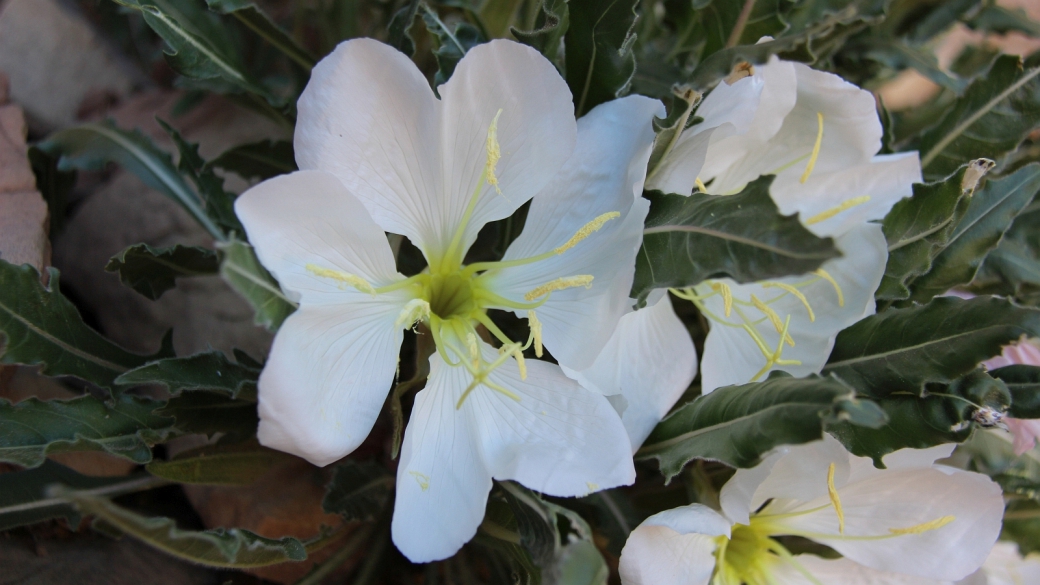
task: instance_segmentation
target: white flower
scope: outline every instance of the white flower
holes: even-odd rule
[[[551,64],[535,51],[514,42],[494,41],[471,49],[436,96],[408,57],[374,40],[344,42],[315,68],[301,98],[294,145],[301,171],[264,182],[240,196],[235,207],[261,260],[300,307],[279,329],[259,383],[260,442],[324,466],[352,452],[369,434],[394,379],[404,329],[421,322],[437,344],[426,389],[417,395],[402,447],[392,531],[394,542],[416,563],[448,557],[473,536],[482,518],[492,479],[512,479],[553,496],[573,496],[633,482],[634,470],[623,425],[605,398],[581,388],[553,364],[524,360],[521,351],[532,346],[540,357],[543,344],[561,364],[580,369],[591,364],[624,313],[648,202],[639,197],[653,136],[651,121],[663,108],[658,101],[636,96],[603,104],[575,123],[570,92]],[[534,196],[524,230],[500,262],[462,263],[481,226],[508,216]],[[384,232],[406,235],[423,253],[431,267],[408,279],[399,273]],[[488,309],[508,310],[530,321],[528,339],[511,340],[488,318]],[[480,338],[481,325],[502,344],[496,350]]]
[[[633,531],[621,555],[620,570],[624,585],[646,585],[666,583],[729,585],[763,585],[777,583],[825,583],[832,585],[863,583],[926,583],[925,579],[948,581],[965,577],[981,566],[999,534],[1004,506],[1000,487],[983,475],[935,464],[934,460],[950,455],[953,444],[923,450],[903,449],[883,458],[888,469],[876,469],[869,458],[853,457],[834,439],[827,435],[823,441],[780,449],[753,469],[738,470],[720,492],[721,513],[698,503],[653,515]],[[839,563],[807,555],[793,555],[775,538],[784,535],[803,537],[832,548],[845,558]],[[903,575],[902,580],[881,580],[878,571]]]
[[[887,244],[879,226],[866,222],[882,218],[896,201],[911,194],[911,184],[922,180],[917,154],[879,155],[882,131],[873,96],[833,75],[774,58],[767,65],[753,68],[753,74],[731,83],[723,82],[706,98],[695,113],[705,120],[687,130],[648,181],[646,187],[686,195],[694,189],[717,195],[735,194],[759,175],[777,175],[769,192],[782,214],[798,213],[803,224],[817,235],[834,237],[843,257],[826,262],[817,273],[741,285],[729,279],[712,280],[676,293],[695,302],[712,324],[702,359],[702,390],[707,393],[721,386],[763,379],[771,370],[783,370],[800,377],[821,370],[839,331],[875,311],[873,296],[887,263]]]
[[[1019,553],[1017,545],[1009,542],[997,542],[981,569],[968,577],[958,582],[957,585],[1023,585],[1040,583],[1040,555],[1033,553],[1024,557]]]

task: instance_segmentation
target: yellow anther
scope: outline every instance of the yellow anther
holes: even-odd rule
[[[598,230],[609,221],[617,218],[622,215],[616,211],[612,211],[600,215],[587,223],[574,234],[567,242],[553,250],[555,254],[559,255],[568,250]]]
[[[823,135],[823,124],[824,120],[822,112],[817,112],[818,128],[817,135],[810,159],[802,176],[800,182],[804,184],[809,178],[817,161],[821,147]]]
[[[531,301],[555,291],[582,286],[590,288],[594,277],[591,275],[578,275],[576,276],[558,278],[534,289],[524,295],[525,300]]]
[[[427,491],[429,487],[430,481],[430,477],[425,474],[415,471],[409,471],[408,473],[416,480],[422,491]]]
[[[839,533],[844,535],[845,521],[844,514],[839,495],[834,482],[836,467],[834,463],[830,463],[827,476],[828,490],[828,495],[835,509],[837,515],[839,526]]]
[[[785,283],[771,281],[762,283],[762,288],[779,288],[793,295],[803,304],[806,309],[811,322],[815,322],[815,316],[811,306],[804,294],[795,287]]]
[[[789,339],[788,332],[791,317],[789,314],[784,323],[776,350],[772,352],[765,346],[764,342],[751,325],[744,324],[744,328],[752,337],[767,360],[766,364],[750,379],[751,383],[755,381],[765,374],[775,365],[800,365],[803,363],[798,360],[787,360],[781,359],[785,339]]]
[[[504,346],[499,349],[500,354],[505,353],[512,355],[517,362],[519,373],[522,381],[527,379],[527,370],[525,360],[522,352],[522,348],[517,344],[514,345],[510,345]]]
[[[835,216],[849,209],[869,202],[872,198],[868,195],[862,196],[850,199],[837,206],[831,208],[811,217],[803,222],[807,225],[813,225],[822,222]]]
[[[503,109],[499,109],[492,121],[488,129],[486,144],[487,157],[485,170],[487,183],[493,186],[500,195],[502,190],[499,188],[498,179],[495,173],[496,166],[501,157],[501,153],[497,135],[498,121]]]
[[[528,310],[528,324],[530,331],[531,339],[533,342],[536,357],[541,358],[543,355],[542,330],[542,325],[536,316],[535,311],[533,310]]]
[[[362,292],[375,295],[377,291],[365,279],[349,273],[323,267],[310,263],[305,265],[306,270],[320,277],[332,279],[344,283],[353,287]]]
[[[764,303],[753,294],[749,297],[753,305],[769,319],[778,333],[783,333],[784,337],[782,339],[788,343],[792,347],[795,345],[793,339],[786,335],[784,322],[780,318],[778,314],[774,310]],[[790,316],[787,317],[789,322]]]
[[[724,314],[727,318],[731,316],[733,301],[732,290],[727,284],[715,281],[710,283],[710,287],[715,291],[721,294],[723,298],[724,308]]]
[[[814,271],[814,273],[830,283],[835,290],[838,300],[839,307],[844,307],[844,298],[842,289],[835,279],[825,270],[821,268]]]
[[[410,327],[417,322],[430,318],[431,313],[430,305],[426,300],[417,298],[409,301],[401,311],[395,323],[395,327]]]
[[[599,490],[599,485],[595,483],[590,482],[586,482],[587,487],[589,491],[590,494]]]
[[[469,332],[466,337],[467,348],[469,353],[472,365],[474,369],[479,369],[481,358],[480,350],[475,333]]]
[[[699,177],[695,178],[695,183],[701,193],[707,193],[707,187]]]
[[[907,535],[918,534],[937,529],[942,527],[952,522],[956,519],[954,515],[948,515],[931,521],[905,528],[890,528],[889,532],[894,535]]]
[[[742,61],[736,65],[728,76],[723,80],[727,85],[731,85],[744,78],[755,75],[755,71],[754,67],[750,62]]]

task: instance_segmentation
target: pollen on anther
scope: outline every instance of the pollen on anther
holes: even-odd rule
[[[817,112],[818,129],[816,138],[809,161],[803,174],[800,179],[800,182],[804,184],[809,178],[813,170],[818,158],[822,143],[824,118],[822,112]]]
[[[495,173],[496,166],[501,157],[500,147],[497,136],[498,121],[503,109],[499,109],[492,121],[488,129],[486,144],[487,157],[485,170],[487,183],[495,188],[497,193],[502,193],[499,187],[498,179]]]
[[[574,234],[567,242],[553,250],[555,254],[560,255],[574,246],[601,228],[609,221],[617,218],[622,215],[616,211],[612,211],[600,215],[587,223]]]
[[[306,270],[319,277],[327,278],[338,281],[351,286],[360,291],[371,294],[376,294],[374,287],[362,278],[352,274],[332,269],[322,267],[315,264],[308,263],[304,266]]]
[[[793,339],[786,333],[786,329],[783,322],[775,311],[752,294],[750,298],[752,304],[766,316],[773,325],[777,332],[783,335],[783,341],[792,347],[795,345]]]
[[[904,528],[890,528],[889,532],[894,535],[904,535],[919,534],[940,528],[954,521],[956,517],[952,515],[948,515],[928,522]]]
[[[578,275],[570,277],[561,277],[540,286],[530,291],[524,295],[525,300],[531,301],[555,291],[582,286],[586,288],[590,288],[594,277],[591,275]]]
[[[834,482],[836,467],[834,463],[831,463],[828,470],[827,480],[829,497],[835,509],[837,515],[839,526],[839,533],[844,535],[845,521],[844,514],[839,495]]]

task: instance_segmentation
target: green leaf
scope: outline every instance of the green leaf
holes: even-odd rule
[[[157,410],[155,414],[172,418],[176,421],[174,426],[180,433],[198,433],[212,436],[218,433],[225,433],[222,442],[227,443],[245,440],[255,436],[259,421],[256,401],[236,399],[209,392],[186,392],[170,399],[165,406]]]
[[[156,356],[143,356],[130,353],[106,339],[85,324],[74,305],[59,292],[59,272],[53,268],[48,268],[49,282],[47,287],[41,284],[39,273],[30,265],[15,266],[0,259],[0,359],[0,363],[11,364],[40,365],[42,374],[50,376],[75,376],[101,387],[113,388],[117,376],[148,361],[173,353],[166,342]]]
[[[1002,346],[1016,340],[1024,334],[1031,336],[1040,336],[1040,311],[1019,307],[1004,299],[980,297],[967,300],[953,297],[936,297],[926,305],[892,309],[867,317],[839,333],[828,361],[823,370],[824,374],[833,374],[870,397],[883,397],[896,393],[925,394],[927,383],[948,384],[973,370],[979,363],[1001,353]]]
[[[155,476],[179,483],[201,485],[241,486],[252,484],[258,480],[273,467],[291,458],[288,454],[263,447],[254,442],[226,445],[208,445],[187,451],[168,461],[154,460],[146,465],[146,469]]]
[[[773,176],[763,176],[748,184],[742,192],[736,195],[720,196],[697,193],[687,196],[650,193],[651,208],[645,223],[643,246],[637,258],[632,295],[642,299],[654,288],[693,286],[709,278],[730,277],[741,283],[751,282],[814,271],[827,260],[840,255],[831,238],[819,238],[803,226],[796,215],[782,216],[768,193]]]
[[[599,104],[627,94],[636,68],[635,58],[632,47],[636,39],[634,30],[639,0],[615,0],[611,2],[603,2],[596,0],[568,0],[569,22],[565,43],[566,80],[575,99],[575,114],[579,117]]]
[[[390,498],[395,481],[394,476],[384,467],[372,462],[361,462],[346,460],[336,465],[333,471],[333,477],[327,488],[322,504],[323,510],[327,513],[342,515],[347,521],[374,520],[385,507]]]
[[[117,163],[135,175],[147,185],[177,202],[203,226],[214,238],[224,239],[223,231],[209,217],[203,206],[203,202],[179,173],[168,154],[157,148],[148,138],[138,131],[123,131],[110,122],[79,125],[53,133],[44,141],[36,146],[43,151],[60,158],[58,168],[64,171],[72,169],[91,170],[101,169],[108,163]]]
[[[653,123],[656,135],[647,167],[648,171],[646,177],[647,181],[655,175],[666,155],[673,149],[684,130],[701,118],[691,117],[693,110],[701,101],[701,94],[685,86],[677,86],[672,89],[671,106],[665,119],[655,118]]]
[[[207,164],[208,167],[218,168],[237,174],[243,178],[250,180],[260,179],[265,180],[275,176],[292,172],[297,170],[292,142],[286,141],[277,141],[266,140],[258,142],[243,144],[232,148],[224,152]]]
[[[923,398],[898,392],[875,400],[888,417],[888,422],[877,429],[840,423],[828,429],[854,455],[872,457],[876,466],[883,467],[882,458],[887,454],[903,448],[921,449],[941,444],[965,441],[977,426],[974,420],[980,406],[996,412],[1005,412],[1011,400],[1007,387],[981,370],[974,370],[948,386],[932,386],[932,391]]]
[[[210,10],[223,14],[230,14],[252,31],[283,53],[304,70],[309,72],[315,64],[315,59],[308,51],[301,46],[285,31],[271,20],[271,18],[250,0],[206,0]]]
[[[262,537],[249,531],[239,528],[198,531],[178,529],[173,519],[158,517],[147,517],[118,506],[107,500],[80,492],[55,490],[52,495],[69,498],[81,513],[96,516],[95,526],[99,520],[106,525],[106,532],[113,528],[177,558],[209,567],[239,569],[261,567],[291,561],[301,561],[306,559],[309,552],[323,545],[324,536],[307,543],[301,543],[297,538],[287,537],[278,540]]]
[[[242,58],[232,50],[228,43],[220,41],[230,36],[230,32],[216,23],[209,25],[212,30],[204,32],[192,25],[204,16],[190,13],[199,12],[207,14],[202,6],[197,6],[193,3],[176,3],[177,11],[173,10],[173,5],[162,1],[162,8],[153,0],[142,3],[138,0],[113,0],[119,4],[140,12],[148,26],[166,42],[169,50],[164,53],[166,60],[175,71],[189,78],[200,80],[220,80],[240,91],[262,97],[272,106],[281,106],[284,100],[275,96],[255,80],[242,66]]]
[[[704,31],[703,37],[705,45],[701,53],[702,57],[707,57],[729,46],[753,45],[762,37],[776,37],[786,29],[787,25],[781,17],[779,0],[756,0],[749,5],[744,0],[715,0],[698,12]],[[741,14],[745,6],[750,6],[750,11],[746,16]],[[744,23],[740,22],[743,15]]]
[[[928,184],[913,184],[913,196],[897,202],[883,220],[882,226],[888,245],[889,256],[881,283],[875,295],[878,300],[904,300],[911,296],[910,284],[917,278],[930,270],[934,259],[946,247],[955,228],[965,214],[970,203],[973,189],[964,189],[964,177],[969,168],[985,169],[981,161],[973,161],[942,181]]]
[[[117,380],[117,384],[131,386],[156,384],[164,386],[174,396],[186,391],[206,391],[222,393],[232,398],[247,400],[256,400],[256,385],[261,370],[251,365],[231,362],[221,351],[210,351],[184,357],[173,357],[153,361],[121,375]]]
[[[186,141],[179,132],[161,119],[156,118],[157,123],[171,136],[179,152],[178,170],[192,180],[203,199],[207,214],[217,223],[228,230],[233,230],[241,234],[245,231],[234,212],[235,195],[224,190],[223,186],[224,180],[215,174],[198,153],[198,145]]]
[[[593,543],[585,540],[580,540],[569,544],[562,549],[558,563],[560,577],[558,583],[562,585],[606,585],[610,571],[602,555]]]
[[[278,283],[260,263],[250,245],[236,240],[232,240],[218,246],[223,255],[220,271],[227,282],[250,303],[255,312],[255,322],[272,331],[276,331],[287,317],[295,311],[297,304],[289,300],[282,291]]]
[[[217,254],[212,250],[195,246],[191,247],[179,245],[157,249],[145,244],[138,244],[127,248],[111,258],[105,267],[105,271],[117,273],[122,283],[148,298],[154,300],[160,298],[164,292],[175,287],[177,278],[217,274],[219,270],[219,262]]]
[[[739,468],[749,468],[759,464],[765,454],[780,445],[799,444],[821,439],[826,426],[844,421],[855,425],[880,426],[886,419],[873,402],[857,400],[853,390],[836,379],[818,377],[794,378],[784,372],[774,372],[767,380],[742,385],[723,387],[697,398],[668,415],[654,430],[636,455],[637,459],[657,459],[667,482],[675,477],[688,462],[696,458],[714,460]]]
[[[966,161],[982,157],[996,160],[1002,155],[1015,149],[1040,122],[1040,57],[1028,59],[1024,64],[1019,57],[1005,55],[998,58],[988,73],[974,81],[939,122],[923,134],[918,148],[922,155],[921,161],[926,180],[946,176]]]
[[[43,401],[33,397],[15,404],[0,398],[0,460],[31,468],[42,464],[48,453],[87,450],[99,450],[140,463],[146,463],[152,459],[150,446],[165,440],[173,431],[173,419],[154,413],[156,409],[162,406],[163,402],[123,394],[106,403],[89,395],[67,400],[55,400]]]
[[[49,228],[48,235],[53,240],[61,233],[64,227],[70,195],[75,186],[77,177],[76,172],[59,169],[59,157],[53,156],[36,146],[31,146],[28,150],[28,155],[36,180],[36,186],[46,202],[49,212]]]
[[[412,28],[420,6],[420,0],[408,0],[408,2],[397,11],[393,16],[388,26],[388,44],[402,52],[409,57],[413,56],[415,52],[415,44],[410,32]]]
[[[1035,37],[1040,36],[1040,24],[1029,18],[1028,14],[1020,8],[1014,9],[1003,7],[987,1],[984,6],[969,19],[964,22],[968,27],[974,30],[999,34],[1005,34],[1011,32],[1020,32]]]
[[[567,0],[542,0],[534,29],[530,31],[521,31],[516,28],[511,28],[511,32],[518,41],[533,47],[540,52],[560,69],[562,68],[557,59],[562,41],[569,27],[570,21]]]
[[[864,56],[897,71],[911,68],[937,84],[958,94],[962,92],[967,86],[968,80],[951,76],[940,67],[937,59],[932,50],[909,44],[905,39],[893,38],[875,38],[866,39]]]
[[[436,11],[423,2],[421,6],[423,11],[422,17],[427,29],[437,40],[438,45],[434,53],[438,65],[438,69],[434,77],[434,85],[439,86],[450,78],[456,66],[468,50],[486,41],[479,29],[465,22],[456,23],[454,30],[449,30],[447,25],[442,21]],[[497,4],[492,1],[487,4]]]
[[[58,484],[74,490],[89,490],[94,495],[115,496],[155,487],[165,482],[152,477],[138,475],[134,476],[100,477],[86,476],[47,459],[41,466],[27,470],[0,474],[0,531],[6,531],[15,527],[37,523],[56,518],[64,518],[73,529],[80,524],[81,514],[65,499],[48,496],[48,487]]]
[[[480,9],[479,14],[480,20],[488,34],[490,38],[503,38],[509,30],[511,24],[516,16],[521,0],[501,0],[492,2],[484,2]]]
[[[1004,382],[1010,392],[1012,399],[1011,406],[1008,411],[1008,415],[1016,418],[1029,419],[1040,419],[1040,367],[1028,365],[1010,365],[990,371],[989,375]]]

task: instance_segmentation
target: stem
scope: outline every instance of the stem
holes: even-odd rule
[[[132,479],[126,482],[74,492],[78,494],[96,497],[112,497],[156,488],[175,483],[168,480],[149,475]],[[71,500],[65,497],[52,497],[30,502],[0,508],[0,515],[24,512],[60,504],[71,503]]]
[[[732,31],[725,45],[725,48],[731,48],[738,44],[746,26],[755,3],[755,0],[746,0],[743,6]]]

